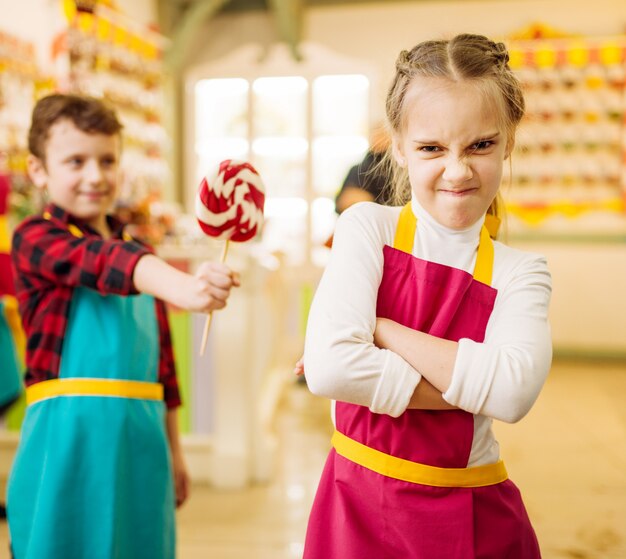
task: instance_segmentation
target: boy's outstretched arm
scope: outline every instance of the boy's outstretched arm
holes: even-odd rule
[[[224,308],[231,289],[240,285],[239,275],[224,264],[213,262],[202,263],[194,275],[183,272],[168,264],[157,256],[148,254],[141,257],[136,264],[133,274],[133,282],[137,290],[154,296],[187,310],[207,313]]]

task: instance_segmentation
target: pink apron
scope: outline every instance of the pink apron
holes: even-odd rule
[[[314,502],[307,530],[304,559],[479,559],[535,559],[541,557],[537,542],[517,487],[508,479],[502,463],[467,469],[473,438],[474,421],[472,414],[459,410],[438,411],[408,410],[397,418],[370,412],[365,406],[336,402],[336,431]],[[483,226],[474,276],[458,269],[422,260],[411,255],[415,229],[415,218],[408,204],[401,213],[394,247],[384,246],[384,269],[377,302],[377,316],[389,318],[406,326],[454,341],[465,337],[481,343],[496,297],[496,290],[489,286],[493,261],[493,244]]]

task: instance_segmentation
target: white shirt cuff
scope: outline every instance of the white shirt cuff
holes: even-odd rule
[[[445,401],[452,405],[474,414],[480,413],[484,402],[492,383],[487,379],[480,379],[479,383],[471,371],[488,371],[492,369],[488,361],[488,353],[480,350],[482,345],[466,338],[459,340],[458,352],[449,388],[442,396]]]
[[[421,379],[421,375],[403,359],[392,351],[382,350],[386,353],[382,372],[369,409],[374,413],[389,415],[393,417],[398,417],[406,410],[414,391]]]

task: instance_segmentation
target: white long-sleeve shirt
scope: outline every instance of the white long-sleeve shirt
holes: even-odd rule
[[[376,302],[383,269],[383,245],[393,245],[400,209],[365,202],[351,207],[338,220],[330,258],[315,295],[309,315],[305,343],[304,361],[308,386],[313,393],[332,399],[367,406],[372,412],[398,416],[405,411],[421,376],[408,362],[390,350],[377,348],[373,342],[376,319]],[[548,310],[551,291],[551,279],[543,256],[519,251],[494,240],[494,261],[492,285],[498,291],[493,311],[488,322],[484,342],[478,343],[465,338],[460,340],[450,386],[443,396],[448,403],[474,414],[474,440],[468,466],[492,463],[499,458],[498,446],[491,431],[492,418],[508,422],[518,421],[528,412],[536,399],[549,371],[552,355]],[[418,219],[413,252],[416,257],[473,272],[482,220],[466,230],[458,231],[448,229],[439,224],[414,200],[411,206]]]

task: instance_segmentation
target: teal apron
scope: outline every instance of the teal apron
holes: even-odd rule
[[[84,288],[76,288],[72,302],[67,331],[63,343],[59,379],[36,384],[28,389],[29,404],[23,426],[21,440],[9,480],[7,509],[12,550],[16,559],[172,559],[175,555],[175,504],[168,444],[165,427],[165,407],[162,397],[154,396],[156,387],[162,393],[162,386],[157,381],[159,352],[158,331],[154,299],[146,295],[132,296],[102,295]]]
[[[5,306],[4,301],[0,297],[0,410],[4,409],[12,403],[20,395],[22,388],[22,381],[19,369],[17,354],[13,337],[8,321],[5,315]]]

